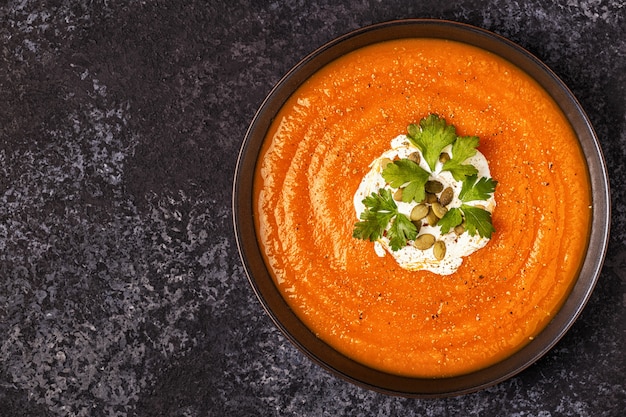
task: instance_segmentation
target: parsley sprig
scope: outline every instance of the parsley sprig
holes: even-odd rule
[[[441,118],[437,115],[431,114],[419,122],[419,126],[415,124],[409,125],[407,129],[409,141],[420,150],[432,173],[435,169],[436,164],[443,149],[447,146],[455,142],[457,138],[455,127],[446,123],[445,119]]]
[[[490,238],[492,234],[495,230],[493,226],[490,212],[482,208],[466,204],[473,201],[487,200],[495,190],[497,182],[491,178],[481,177],[479,180],[475,174],[465,178],[459,196],[462,203],[460,207],[450,208],[438,223],[441,229],[442,234],[448,233],[450,229],[462,224],[470,236],[475,236],[477,232],[479,236]]]
[[[389,164],[388,164],[382,172],[382,175],[386,182],[395,188],[403,188],[402,201],[408,203],[412,201],[419,202],[425,198],[425,185],[431,175],[415,162],[408,159],[401,159]]]
[[[390,191],[381,187],[377,193],[373,193],[362,201],[366,208],[360,215],[361,221],[356,223],[353,232],[353,237],[366,240],[375,241],[383,236],[385,232],[390,241],[391,248],[395,251],[400,249],[405,246],[408,240],[414,240],[417,235],[417,229],[407,216],[399,212],[396,204]]]
[[[467,159],[477,154],[476,148],[479,143],[478,137],[472,136],[467,136],[465,137],[458,137],[451,148],[452,157],[443,164],[442,171],[450,171],[456,181],[462,181],[465,177],[477,174],[478,172],[477,168],[470,164],[463,164]]]
[[[468,158],[473,156],[477,153],[476,149],[479,143],[479,138],[475,136],[457,136],[455,126],[447,124],[445,119],[433,114],[419,121],[419,125],[412,124],[407,127],[409,141],[421,151],[429,167],[431,172],[435,171],[436,165],[444,148],[451,144],[452,157],[443,164],[441,171],[450,171],[456,181],[461,181],[466,177],[476,174],[478,171],[473,165],[464,163]]]

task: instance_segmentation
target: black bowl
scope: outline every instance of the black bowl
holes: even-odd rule
[[[328,43],[307,56],[281,79],[262,104],[249,127],[241,148],[235,174],[233,192],[233,218],[239,252],[250,283],[267,313],[290,341],[318,364],[335,374],[358,385],[389,394],[411,397],[440,397],[470,393],[503,381],[517,374],[538,360],[558,342],[573,324],[589,299],[600,273],[607,246],[610,224],[610,198],[607,171],[598,141],[590,122],[581,106],[568,88],[545,64],[521,47],[493,33],[471,26],[450,21],[423,19],[410,19],[383,23],[356,30]],[[440,38],[461,42],[487,50],[509,61],[527,73],[550,94],[568,119],[578,137],[587,161],[592,191],[592,221],[588,247],[578,278],[561,308],[542,332],[523,348],[495,365],[468,374],[446,378],[428,379],[399,376],[370,368],[343,355],[315,336],[292,311],[279,292],[265,263],[254,226],[253,199],[253,181],[258,155],[273,118],[293,92],[316,71],[337,58],[356,49],[372,44],[402,38]]]

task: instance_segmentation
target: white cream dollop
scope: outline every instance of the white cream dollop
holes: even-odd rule
[[[422,250],[416,248],[411,242],[406,246],[396,251],[391,250],[388,237],[384,236],[378,239],[374,244],[375,253],[382,257],[387,253],[391,254],[401,267],[408,270],[427,270],[440,275],[449,275],[455,272],[461,265],[464,257],[484,247],[488,243],[489,238],[477,235],[471,236],[467,233],[457,234],[452,231],[446,234],[442,234],[439,226],[423,225],[420,230],[418,236],[427,233],[432,234],[436,239],[445,242],[446,248],[445,257],[441,260],[436,259],[432,249]],[[365,197],[378,192],[380,188],[385,188],[393,192],[397,189],[388,185],[382,176],[382,161],[387,158],[392,160],[406,158],[413,152],[418,152],[420,156],[420,166],[431,173],[430,180],[436,180],[443,184],[444,189],[451,186],[453,193],[453,201],[446,207],[451,208],[460,207],[462,203],[458,197],[462,187],[462,182],[455,180],[449,171],[441,171],[443,164],[438,161],[432,173],[418,148],[413,145],[405,135],[401,135],[391,140],[391,149],[387,150],[370,164],[370,170],[363,178],[353,198],[353,202],[357,219],[365,209],[362,201]],[[490,177],[488,161],[478,150],[476,154],[464,162],[477,168],[479,177]],[[464,203],[472,206],[481,205],[488,211],[492,212],[496,204],[492,193],[488,200],[480,200]],[[397,201],[398,211],[410,217],[411,210],[419,203],[414,202],[408,203]],[[451,144],[442,151],[451,154]]]

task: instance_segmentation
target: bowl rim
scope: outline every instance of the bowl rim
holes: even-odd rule
[[[464,23],[439,19],[400,19],[374,24],[351,31],[321,46],[303,58],[275,84],[255,114],[246,133],[237,158],[232,191],[232,217],[237,247],[248,281],[265,311],[287,339],[314,362],[333,374],[362,387],[386,394],[408,397],[431,398],[461,395],[481,390],[515,376],[544,356],[568,331],[579,316],[588,301],[600,275],[609,240],[611,207],[608,174],[603,154],[596,133],[581,105],[567,86],[548,66],[521,46],[493,32]],[[436,38],[462,42],[493,53],[517,66],[542,86],[559,106],[576,133],[587,162],[592,196],[592,216],[587,252],[575,283],[559,310],[545,327],[534,339],[512,355],[491,366],[466,374],[437,379],[400,376],[370,368],[343,355],[318,338],[301,322],[282,297],[264,261],[254,225],[253,194],[254,173],[259,153],[267,131],[275,115],[292,93],[316,71],[337,58],[356,49],[372,44],[401,38]]]

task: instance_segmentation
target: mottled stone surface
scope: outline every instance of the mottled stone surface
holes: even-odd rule
[[[626,408],[626,72],[626,5],[623,0],[357,1],[232,1],[8,0],[0,4],[0,416],[620,416]],[[302,355],[274,328],[248,285],[235,246],[230,209],[231,187],[237,152],[254,112],[275,82],[302,57],[330,39],[364,25],[404,17],[444,18],[474,24],[508,37],[543,59],[570,87],[588,113],[598,133],[611,177],[613,208],[610,248],[602,275],[590,302],[570,332],[539,362],[517,376],[483,392],[455,398],[428,401],[390,397],[358,388],[327,373]]]

